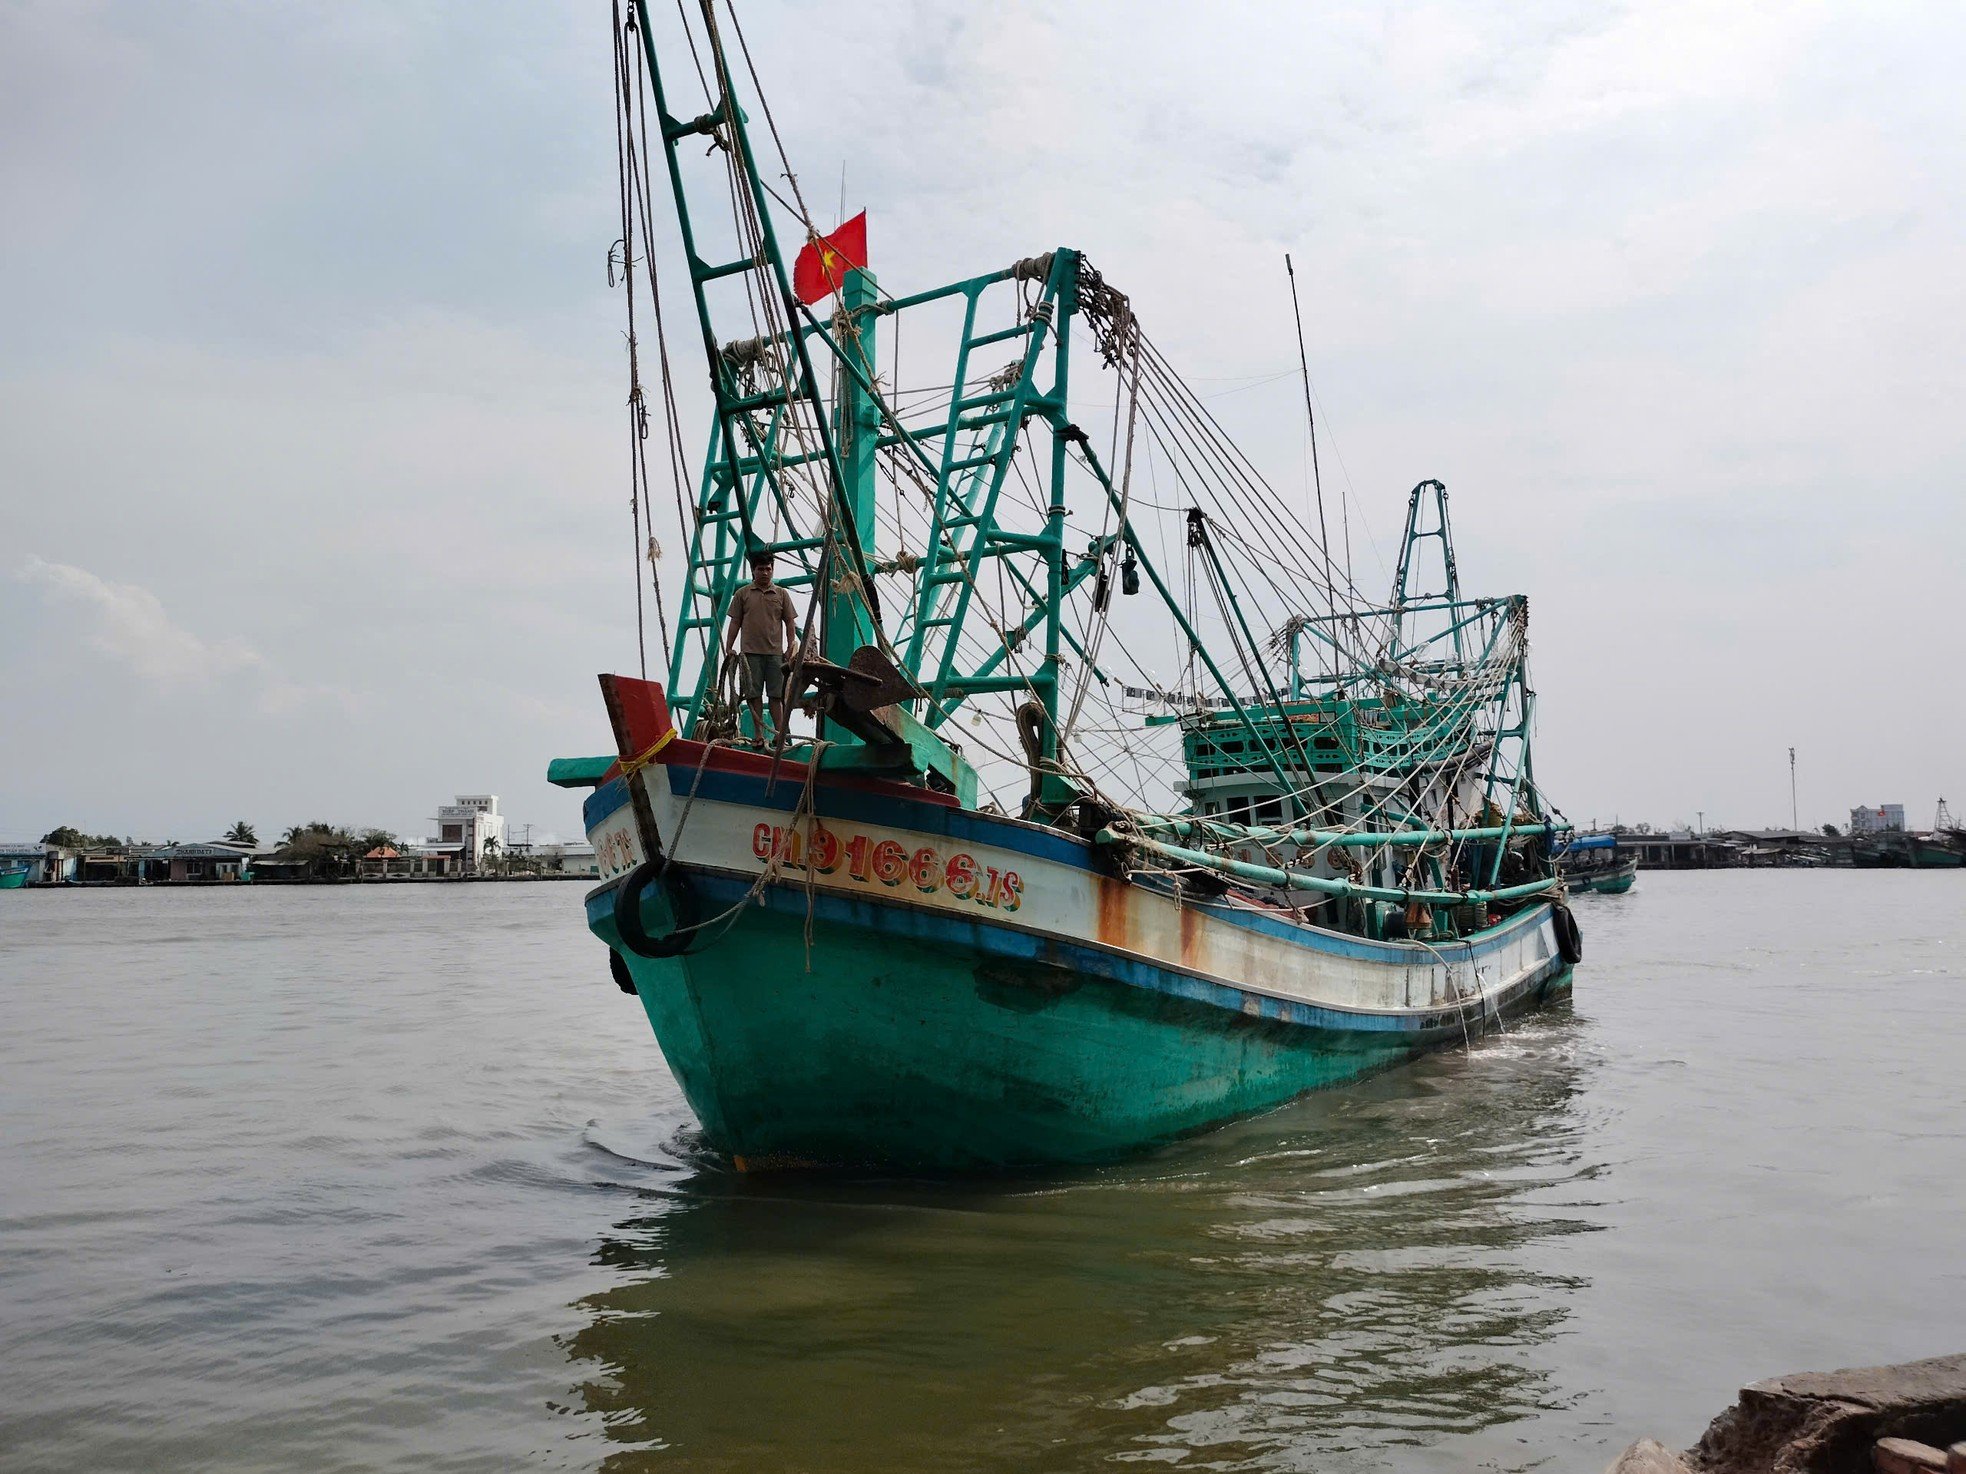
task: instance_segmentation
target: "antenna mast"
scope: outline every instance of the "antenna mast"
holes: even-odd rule
[[[1300,307],[1294,271],[1290,255],[1286,253],[1286,271],[1289,279],[1310,439],[1315,501],[1318,518],[1320,546],[1324,559],[1327,591],[1335,611],[1338,600],[1332,566],[1327,524],[1318,459],[1314,414]]]

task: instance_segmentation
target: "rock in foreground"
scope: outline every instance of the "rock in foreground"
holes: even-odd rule
[[[1942,1450],[1966,1437],[1966,1353],[1898,1365],[1789,1375],[1744,1387],[1736,1404],[1714,1420],[1694,1448],[1678,1456],[1650,1439],[1634,1444],[1613,1463],[1608,1474],[1874,1474],[1879,1439],[1905,1440]],[[1888,1455],[1902,1458],[1904,1450],[1890,1449]]]

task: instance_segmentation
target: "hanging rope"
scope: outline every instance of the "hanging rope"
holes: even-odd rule
[[[1513,812],[1548,813],[1514,726],[1527,725],[1526,646],[1499,605],[1465,621],[1483,656],[1454,662],[1423,643],[1399,647],[1393,620],[1353,583],[1347,498],[1342,566],[1329,534],[1315,396],[1293,263],[1287,257],[1310,453],[1311,504],[1282,498],[1140,327],[1132,303],[1080,257],[1069,297],[1053,273],[1066,256],[1033,256],[969,291],[1012,315],[1007,330],[985,322],[972,295],[969,337],[998,342],[1020,330],[1088,337],[1113,385],[1044,388],[1031,357],[973,365],[913,387],[900,380],[901,303],[879,288],[870,311],[813,313],[789,292],[771,244],[774,220],[807,242],[818,235],[737,15],[714,0],[677,3],[705,100],[706,169],[723,177],[738,264],[730,275],[729,326],[751,330],[713,345],[710,367],[721,405],[719,460],[700,506],[685,510],[686,463],[655,264],[647,58],[616,0],[620,262],[628,287],[633,526],[638,564],[645,559],[673,684],[693,654],[670,646],[646,441],[651,393],[641,382],[639,290],[649,291],[667,467],[678,525],[691,544],[681,624],[702,637],[691,719],[714,736],[728,723],[717,627],[741,553],[759,536],[789,553],[812,586],[792,675],[797,690],[820,612],[839,594],[866,604],[875,642],[899,662],[894,640],[905,640],[942,697],[922,715],[938,731],[961,705],[980,760],[1058,776],[1089,801],[1144,815],[1169,806],[1181,739],[1201,741],[1234,709],[1278,767],[1261,797],[1377,839],[1343,858],[1355,874],[1378,871],[1392,891],[1443,890],[1466,861],[1465,841],[1400,848],[1389,836],[1419,826],[1446,833],[1505,790]],[[1113,600],[1116,561],[1137,553],[1161,598],[1187,623],[1174,682],[1152,667],[1178,651],[1128,628]],[[878,477],[871,509],[841,483],[847,397],[872,408]],[[1025,427],[1048,423],[1073,478],[1100,480],[1091,505],[1051,482]],[[755,160],[738,111],[732,70],[745,71],[769,156]],[[1288,870],[1289,843],[1228,824],[1205,842],[1249,845]],[[1156,692],[1180,721],[1147,731],[1125,705],[1139,689]],[[1065,574],[1063,603],[1050,605],[1059,542],[1083,536],[1087,550]],[[882,314],[896,318],[891,366],[877,377],[869,353]],[[1276,673],[1310,640],[1319,674]],[[1192,509],[1185,583],[1169,556]],[[1109,414],[1111,424],[1065,422],[1066,403]],[[1018,415],[976,412],[1014,389],[1022,396]],[[813,363],[825,355],[833,373],[830,414]],[[637,578],[638,636],[646,669],[645,610]],[[1041,710],[1058,713],[1055,732],[1030,723]],[[881,586],[897,614],[881,618]]]
[[[649,268],[652,297],[655,291],[652,242],[646,213],[636,207],[647,196],[642,168],[643,153],[637,150],[636,102],[644,93],[629,55],[640,56],[640,48],[631,43],[636,31],[632,18],[624,22],[619,0],[613,0],[614,70],[618,175],[621,234],[617,242],[622,286],[626,303],[629,374],[628,416],[630,433],[631,501],[639,674],[647,679],[646,616],[642,592],[642,565],[645,559],[656,605],[665,672],[671,663],[668,620],[659,571],[660,544],[655,536],[646,451],[649,418],[641,379],[636,309],[636,245],[639,231]],[[665,344],[661,354],[664,397],[671,419],[671,444],[677,442]],[[616,255],[609,252],[609,286],[614,286]],[[643,147],[646,141],[646,118],[642,117]]]

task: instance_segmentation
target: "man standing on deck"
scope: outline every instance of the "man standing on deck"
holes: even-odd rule
[[[784,705],[787,660],[797,649],[797,627],[790,592],[774,584],[774,557],[762,548],[749,556],[754,579],[732,597],[725,641],[726,660],[734,649],[741,655],[740,692],[752,715],[754,737],[762,744],[765,734],[763,707],[767,697],[770,701],[773,735],[783,734],[786,716]]]

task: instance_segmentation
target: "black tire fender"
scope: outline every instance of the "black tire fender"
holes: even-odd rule
[[[638,994],[632,975],[620,951],[609,947],[609,968],[612,979],[618,988],[625,994],[634,995]]]
[[[1553,905],[1552,916],[1559,956],[1565,963],[1574,966],[1582,960],[1583,948],[1581,933],[1572,911],[1567,904],[1559,902]]]
[[[641,957],[666,958],[685,954],[694,940],[696,916],[693,890],[683,878],[670,874],[668,856],[658,856],[631,869],[616,886],[614,898],[615,925],[625,947]],[[664,883],[677,924],[675,930],[663,937],[651,936],[642,923],[641,902],[650,885]]]

